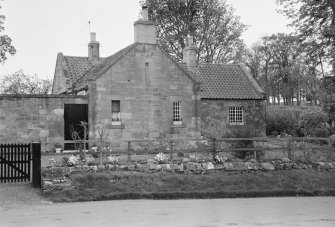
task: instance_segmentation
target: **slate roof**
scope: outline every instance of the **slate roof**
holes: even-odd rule
[[[187,67],[185,63],[179,63],[182,68],[188,72],[197,82],[201,83],[201,98],[206,99],[264,99],[263,91],[255,81],[241,64],[200,64],[195,67]]]

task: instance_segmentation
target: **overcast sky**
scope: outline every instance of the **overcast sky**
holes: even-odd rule
[[[61,51],[64,55],[77,56],[87,56],[87,45],[89,41],[89,30],[88,21],[91,21],[90,31],[97,33],[97,40],[101,43],[100,54],[102,57],[110,55],[133,42],[133,22],[137,20],[140,12],[139,0],[26,0],[5,0],[0,2],[2,9],[0,13],[6,16],[5,25],[5,31],[1,34],[7,34],[13,39],[13,43],[17,51],[16,55],[9,57],[5,64],[0,64],[0,76],[12,73],[21,69],[28,74],[36,74],[41,77],[52,79],[54,74],[57,53]],[[226,1],[236,9],[236,14],[241,17],[241,21],[249,27],[243,36],[246,43],[250,45],[258,40],[262,35],[289,31],[286,25],[289,22],[283,16],[276,12],[275,0],[228,0]]]

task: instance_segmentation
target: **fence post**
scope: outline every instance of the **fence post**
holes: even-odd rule
[[[291,142],[292,142],[290,137],[289,136],[287,143],[287,147],[288,157],[291,161],[292,157],[292,153],[291,155],[292,148],[292,146]]]
[[[170,147],[170,159],[172,162],[173,158],[173,141],[169,141]]]
[[[214,138],[212,139],[213,143],[212,151],[213,155],[213,160],[215,160],[216,154],[216,142],[215,144],[216,138]]]
[[[332,147],[333,143],[333,140],[329,139],[328,140],[329,148],[328,155],[328,159],[330,162],[332,157],[332,153],[333,145]]]
[[[128,152],[127,161],[130,162],[131,162],[131,141],[128,141]]]
[[[38,188],[42,187],[41,186],[41,143],[39,142],[33,142],[32,145],[32,181],[33,187]]]

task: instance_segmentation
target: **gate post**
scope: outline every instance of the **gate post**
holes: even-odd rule
[[[32,145],[32,181],[33,187],[38,188],[42,187],[41,186],[41,143],[39,142],[33,142]]]

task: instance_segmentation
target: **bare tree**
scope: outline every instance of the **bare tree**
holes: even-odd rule
[[[26,74],[21,70],[11,74],[7,75],[3,77],[0,81],[0,92],[4,94],[48,94],[51,92],[52,84],[51,80],[39,78],[36,74],[34,75],[30,75]]]

